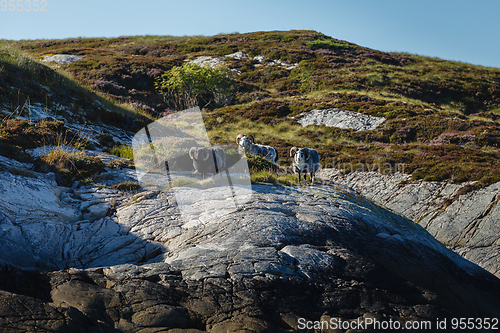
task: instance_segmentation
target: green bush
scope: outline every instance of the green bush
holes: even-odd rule
[[[308,72],[300,72],[298,73],[294,73],[294,78],[296,78],[300,83],[300,91],[303,92],[311,92],[319,89],[320,83],[317,79],[318,78],[312,74],[314,73]]]
[[[219,107],[229,105],[232,99],[234,88],[231,71],[222,66],[213,67],[205,66],[201,66],[191,63],[187,63],[182,66],[173,67],[170,71],[163,74],[156,79],[155,87],[162,96],[166,104],[174,110],[181,110],[193,107],[198,105],[202,107]]]
[[[127,158],[128,159],[133,160],[134,156],[133,155],[133,149],[130,147],[124,144],[119,144],[112,147],[107,148],[105,151],[106,152],[113,155],[123,158]]]

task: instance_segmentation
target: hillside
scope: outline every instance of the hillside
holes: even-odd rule
[[[289,160],[288,151],[291,146],[312,146],[320,152],[324,166],[333,166],[348,172],[356,169],[375,170],[386,173],[399,169],[413,175],[413,179],[465,181],[479,181],[476,186],[486,185],[500,180],[500,134],[498,123],[500,116],[500,69],[490,68],[407,54],[381,52],[329,37],[313,31],[290,31],[223,35],[209,37],[163,37],[157,36],[5,42],[0,55],[2,73],[0,106],[4,114],[12,113],[28,101],[56,113],[60,104],[65,105],[79,122],[107,121],[122,126],[133,122],[111,116],[106,110],[134,113],[153,119],[172,112],[155,90],[154,81],[160,74],[189,60],[212,57],[235,71],[236,91],[229,106],[204,109],[205,122],[211,138],[217,143],[232,142],[238,133],[253,134],[259,142],[274,145],[285,165]],[[388,119],[383,125],[374,130],[359,131],[314,125],[304,128],[290,118],[308,110],[335,108]],[[40,63],[44,55],[67,54],[83,56],[80,60],[68,64]],[[11,58],[25,57],[21,51],[38,60],[29,66],[12,65]]]
[[[387,331],[386,327],[367,327],[368,322],[416,331],[420,328],[450,332],[456,329],[459,318],[475,318],[493,325],[500,310],[500,223],[500,70],[413,55],[380,52],[310,31],[289,31],[197,37],[157,36],[24,41],[0,41],[0,254],[0,331],[115,332],[290,332],[305,328],[323,332],[323,322],[349,324],[338,331]],[[212,142],[225,148],[228,167],[225,174],[203,179],[192,173],[191,148],[208,144],[203,123]],[[297,186],[297,177],[288,173],[291,146],[315,147],[322,156],[322,169],[314,186]],[[241,159],[234,141],[239,133],[252,134],[258,142],[277,147],[280,167],[254,156]],[[201,103],[203,120],[197,111],[180,118],[176,112],[185,101]],[[182,74],[191,85],[176,96],[169,79]],[[179,153],[161,159],[163,152]]]

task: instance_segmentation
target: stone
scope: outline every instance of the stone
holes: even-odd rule
[[[201,66],[207,66],[214,67],[226,65],[224,61],[218,57],[210,56],[200,56],[196,58],[189,61],[192,63]]]
[[[51,291],[52,302],[59,307],[74,307],[84,314],[93,321],[102,322],[114,327],[114,322],[119,320],[120,316],[121,299],[119,295],[111,290],[79,280],[72,280],[56,286]]]
[[[91,222],[105,217],[110,208],[110,204],[106,202],[99,202],[101,203],[94,204],[84,208],[87,209],[87,213],[83,214],[84,219],[91,221]]]
[[[258,55],[251,58],[245,53],[241,51],[237,51],[237,52],[220,57],[216,56],[200,56],[196,58],[189,60],[189,62],[202,66],[206,66],[215,67],[227,64],[226,63],[223,58],[232,58],[241,60],[245,60],[249,59],[258,62],[258,63],[254,65],[256,67],[265,65],[266,66],[271,66],[275,65],[290,71],[291,70],[299,67],[298,63],[291,63],[278,59],[271,59],[266,57],[262,55]],[[237,74],[242,74],[238,69],[233,69]]]
[[[5,197],[0,203],[1,210],[0,217],[0,260],[23,267],[39,267],[51,270],[74,267],[91,267],[99,262],[103,264],[134,263],[158,255],[160,247],[139,238],[133,234],[128,234],[113,218],[109,217],[111,206],[124,201],[127,194],[106,188],[93,187],[67,188],[57,186],[53,178],[43,174],[33,173],[37,177],[14,175],[9,172],[0,172],[0,190]],[[3,164],[23,168],[28,166],[17,163],[3,157]]]
[[[69,222],[76,221],[79,216],[76,210],[61,203],[59,199],[60,192],[67,191],[56,186],[51,182],[39,177],[35,178],[27,176],[15,175],[8,172],[0,172],[0,191],[2,198],[0,205],[0,210],[6,215],[11,217],[16,216],[16,221],[20,223],[27,223],[35,221],[64,221]]]
[[[57,309],[49,304],[27,296],[14,294],[0,290],[0,328],[4,331],[31,331],[35,328],[40,331],[44,330],[48,331],[69,332],[68,325],[66,324],[64,315]],[[75,325],[70,325],[74,327]]]
[[[386,119],[382,117],[375,117],[356,112],[348,111],[336,108],[329,109],[316,110],[316,109],[302,113],[293,117],[296,121],[304,127],[310,125],[324,125],[329,127],[348,128],[355,129],[359,131],[364,130],[373,130],[375,129],[386,121]]]
[[[42,60],[44,62],[55,62],[62,65],[71,63],[79,60],[84,57],[80,55],[59,54],[55,54],[57,55],[52,55],[44,56]]]
[[[351,187],[362,195],[383,205],[409,218],[423,227],[440,242],[469,260],[477,264],[500,277],[500,208],[498,204],[500,197],[500,182],[459,196],[459,191],[470,183],[456,184],[444,182],[411,181],[411,175],[396,173],[384,175],[376,172],[353,172],[343,176],[337,169],[323,169],[318,173],[318,177],[325,180],[332,181]]]
[[[186,308],[161,304],[153,306],[141,311],[137,312],[132,315],[132,322],[139,326],[148,326],[170,328],[187,328],[189,321],[189,319]]]

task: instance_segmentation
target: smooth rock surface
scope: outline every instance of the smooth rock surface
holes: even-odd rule
[[[293,117],[293,118],[304,127],[310,125],[324,125],[330,127],[335,127],[348,129],[365,130],[373,130],[385,122],[386,119],[382,117],[377,117],[366,115],[356,112],[348,111],[336,108],[330,108],[332,109],[313,110],[305,112]]]
[[[283,68],[287,70],[291,70],[299,67],[298,63],[291,63],[278,59],[274,59],[268,58],[262,55],[258,55],[254,57],[249,57],[249,55],[241,51],[237,51],[237,52],[220,57],[216,56],[200,56],[194,59],[189,60],[189,62],[202,66],[209,66],[211,67],[224,66],[226,63],[223,58],[232,58],[241,60],[243,59],[256,62],[255,67],[262,66],[271,66],[275,65]],[[236,70],[237,74],[241,74],[240,70]]]
[[[6,262],[26,268],[33,267],[52,270],[74,267],[88,267],[94,265],[125,263],[135,263],[158,254],[161,248],[124,231],[113,217],[113,207],[131,196],[113,189],[94,187],[70,188],[57,186],[53,174],[40,174],[27,169],[28,165],[11,163],[5,158],[2,165],[15,166],[18,174],[13,174],[7,171],[0,172],[0,191],[2,198],[0,202],[0,261]],[[119,182],[122,178],[130,179],[129,170],[109,170]],[[22,176],[28,172],[30,176]]]
[[[59,54],[55,55],[44,56],[42,60],[42,61],[47,62],[55,62],[59,64],[66,64],[74,62],[79,60],[84,57],[80,55]]]
[[[454,184],[442,182],[411,181],[411,175],[398,173],[385,175],[375,172],[355,172],[344,175],[333,169],[323,169],[318,174],[319,178],[330,180],[344,184],[352,188],[362,195],[391,209],[417,222],[439,241],[465,258],[477,264],[500,277],[500,208],[498,204],[500,197],[500,183],[493,184],[485,188],[473,191],[463,195],[458,195],[459,190],[468,184]]]
[[[335,183],[302,187],[278,187],[258,185],[233,191],[246,197],[236,209],[215,214],[217,207],[225,207],[218,187],[206,190],[211,202],[191,200],[189,205],[179,209],[175,190],[163,191],[149,189],[128,193],[107,188],[89,187],[58,189],[49,178],[23,177],[17,184],[27,184],[19,198],[23,199],[34,182],[51,195],[45,199],[53,218],[31,213],[28,220],[20,218],[33,202],[39,206],[41,201],[21,200],[19,210],[2,210],[1,228],[11,228],[0,235],[1,244],[7,250],[0,252],[0,330],[8,332],[31,331],[84,332],[153,332],[157,331],[222,332],[244,330],[256,332],[283,332],[297,330],[299,319],[316,320],[327,318],[364,321],[367,317],[393,321],[428,320],[435,324],[436,318],[469,317],[495,317],[500,311],[500,279],[440,244],[423,227],[368,200],[347,187]],[[92,221],[85,218],[85,209],[112,202],[113,206],[104,217]],[[68,214],[61,206],[75,213],[76,220],[62,218]],[[10,181],[13,176],[4,171],[1,176]],[[53,272],[20,268],[45,268]]]

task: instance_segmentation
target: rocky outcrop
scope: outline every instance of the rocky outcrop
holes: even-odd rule
[[[51,55],[43,56],[42,61],[45,62],[55,62],[62,65],[71,63],[79,60],[84,57],[80,55],[61,54],[57,54],[55,55]]]
[[[332,109],[313,110],[291,117],[294,119],[304,127],[310,125],[324,125],[330,127],[335,127],[347,129],[364,130],[373,130],[375,129],[386,121],[386,119],[382,117],[377,117],[366,115],[356,112],[348,111],[336,108],[330,108]]]
[[[289,70],[299,68],[299,65],[296,63],[291,63],[278,59],[271,59],[266,57],[262,55],[259,55],[252,57],[245,53],[238,50],[237,52],[220,57],[216,56],[200,56],[196,58],[189,60],[189,62],[202,66],[211,66],[209,67],[225,66],[226,64],[225,59],[231,59],[245,60],[249,61],[252,65],[256,67],[263,66],[277,66]],[[236,70],[238,74],[241,74],[240,70]]]
[[[498,203],[500,196],[500,183],[496,183],[484,188],[460,195],[460,190],[469,183],[457,184],[443,182],[411,181],[411,175],[398,173],[385,175],[375,172],[355,172],[343,175],[335,169],[325,169],[319,172],[318,177],[344,184],[352,188],[362,195],[408,217],[422,226],[440,242],[469,260],[477,264],[500,277],[500,207]]]
[[[77,188],[58,187],[55,181],[55,175],[51,173],[45,174],[29,171],[28,166],[3,157],[0,162],[8,171],[0,172],[0,191],[2,198],[0,202],[0,260],[22,267],[34,267],[51,270],[73,267],[86,267],[99,264],[136,263],[158,253],[159,248],[121,229],[112,217],[114,207],[126,200],[141,200],[131,195],[125,195],[120,191],[107,188],[103,185]],[[102,176],[106,184],[130,179],[135,175],[132,170],[111,170]]]
[[[245,198],[236,210],[221,212],[217,187],[206,190],[212,201],[192,202],[183,214],[177,205],[178,194],[173,190],[161,192],[149,189],[127,194],[104,188],[83,187],[63,190],[46,198],[55,216],[37,221],[34,212],[26,222],[18,218],[28,209],[5,212],[1,245],[19,241],[32,261],[20,262],[14,250],[0,252],[3,263],[0,272],[0,326],[3,331],[41,331],[80,332],[97,331],[148,332],[184,330],[188,332],[234,332],[240,330],[259,332],[284,332],[298,329],[300,320],[364,321],[368,318],[384,321],[428,320],[434,324],[437,318],[465,317],[495,317],[500,310],[500,280],[437,242],[424,228],[360,196],[345,186],[329,184],[306,187],[276,187],[259,185],[234,191]],[[94,202],[89,207],[109,203],[105,218],[75,209]],[[69,268],[61,271],[46,272],[15,268],[19,266],[42,265],[52,259],[47,267]],[[6,224],[19,239],[4,231]],[[67,205],[73,214],[59,209]],[[26,232],[35,226],[37,232]]]

